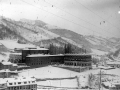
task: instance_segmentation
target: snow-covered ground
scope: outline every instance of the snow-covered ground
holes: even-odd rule
[[[90,49],[92,50],[92,54],[100,55],[104,55],[109,53],[108,52],[102,51],[95,49]]]
[[[0,54],[0,63],[2,60],[7,61],[8,61],[9,57],[9,53],[4,53],[5,55]]]
[[[62,87],[70,87],[74,88],[78,87],[77,84],[76,79],[72,79],[70,80],[66,79],[64,80],[53,80],[41,81],[37,82],[37,85],[42,85],[49,86]]]
[[[101,69],[96,69],[83,72],[81,72],[81,73],[68,70],[56,67],[48,66],[44,67],[36,68],[34,69],[24,70],[19,73],[19,76],[24,76],[28,77],[28,76],[32,77],[35,76],[33,77],[41,79],[50,78],[62,78],[73,77],[78,76],[79,78],[80,85],[79,83],[79,85],[84,87],[85,86],[88,84],[88,74],[92,73],[93,74],[97,74],[101,71],[99,70]],[[78,84],[76,79],[70,79],[72,80],[68,79],[63,79],[65,80],[54,80],[40,81],[36,83],[39,85],[49,86],[62,87],[77,87],[77,83]],[[113,69],[109,70],[101,70],[102,71],[103,71],[107,74],[109,74],[120,75],[120,69]],[[43,89],[38,89],[41,90]],[[58,90],[60,89],[55,89]],[[64,90],[63,88],[62,90]]]
[[[32,69],[24,70],[20,72],[22,73],[19,73],[19,76],[33,76],[37,78],[60,78],[73,77],[77,75],[78,74],[80,73],[72,71],[71,71],[59,68],[50,66],[46,66],[48,67],[43,67]]]
[[[10,40],[0,40],[1,45],[2,44],[9,49],[19,48],[32,47],[36,47],[34,45],[30,44],[20,44],[16,42],[18,41]]]

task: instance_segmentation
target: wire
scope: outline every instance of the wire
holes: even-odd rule
[[[50,12],[46,10],[36,6],[30,3],[26,2],[23,0],[21,0],[21,1],[30,5],[37,8],[49,13],[55,16],[65,20],[77,25],[88,30],[93,30],[91,31],[95,32],[99,34],[103,34],[96,31],[86,27],[72,21],[67,19],[55,14]],[[113,35],[113,33],[110,34]]]
[[[83,19],[81,19],[81,18],[74,15],[68,12],[63,9],[62,10],[59,6],[58,8],[57,6],[45,1],[43,2],[45,2],[51,5],[52,5],[58,9],[65,12],[66,13],[76,18],[85,22],[98,28],[111,34],[112,35],[114,34],[107,31],[102,28],[98,27],[98,26],[87,21]]]
[[[81,5],[88,10],[100,18],[104,20],[106,20],[104,18],[97,14],[93,11],[78,1],[76,0],[75,1]],[[105,21],[110,24],[114,27],[120,30],[120,28],[119,28],[108,21]]]

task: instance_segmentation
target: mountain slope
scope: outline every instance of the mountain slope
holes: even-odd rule
[[[15,21],[7,18],[3,18],[3,16],[0,20],[0,29],[1,39],[13,39],[26,42],[29,43],[35,44],[39,46],[41,45],[41,41],[43,42],[47,42],[42,44],[48,44],[43,46],[47,46],[48,49],[50,43],[52,42],[57,44],[60,46],[63,44],[64,46],[67,43],[71,43],[71,45],[73,45],[75,47],[81,48],[81,46],[75,42],[67,38],[61,38],[60,35],[58,35],[54,33],[43,28],[42,29],[42,25],[44,26],[46,24],[42,22],[42,23],[39,21],[32,21],[31,23],[31,20],[27,20]],[[50,40],[51,42],[49,42]]]
[[[111,52],[115,50],[119,49],[120,45],[120,39],[118,38],[103,38],[98,36],[94,36],[88,35],[90,36],[84,36],[69,30],[60,28],[56,26],[53,26],[43,22],[44,21],[36,20],[32,20],[22,19],[19,21],[15,21],[7,18],[1,17],[0,20],[0,39],[12,39],[19,40],[20,42],[22,41],[27,43],[31,43],[40,46],[41,44],[41,43],[48,48],[51,43],[53,43],[58,46],[63,46],[67,43],[70,43],[75,49],[77,46],[77,49],[80,48],[86,49],[89,52],[96,51]]]

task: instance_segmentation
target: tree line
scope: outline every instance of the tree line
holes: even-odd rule
[[[52,43],[52,44],[49,45],[49,53],[52,54],[66,54],[79,53],[86,53],[88,51],[86,49],[80,48],[76,46],[72,45],[69,43],[59,46],[56,45]]]

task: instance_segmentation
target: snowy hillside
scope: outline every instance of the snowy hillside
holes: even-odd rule
[[[66,43],[70,43],[71,45],[75,47],[80,48],[86,49],[89,53],[96,52],[95,50],[97,50],[101,52],[110,52],[112,51],[120,48],[120,39],[118,38],[105,38],[98,36],[84,36],[69,30],[60,28],[59,27],[50,25],[42,21],[38,20],[34,20],[22,19],[19,21],[17,21],[3,17],[0,17],[0,39],[4,40],[8,39],[15,40],[20,40],[22,42],[34,44],[40,46],[41,42],[43,42],[44,46],[47,46],[47,49],[51,43],[54,43],[59,46],[65,45]]]

